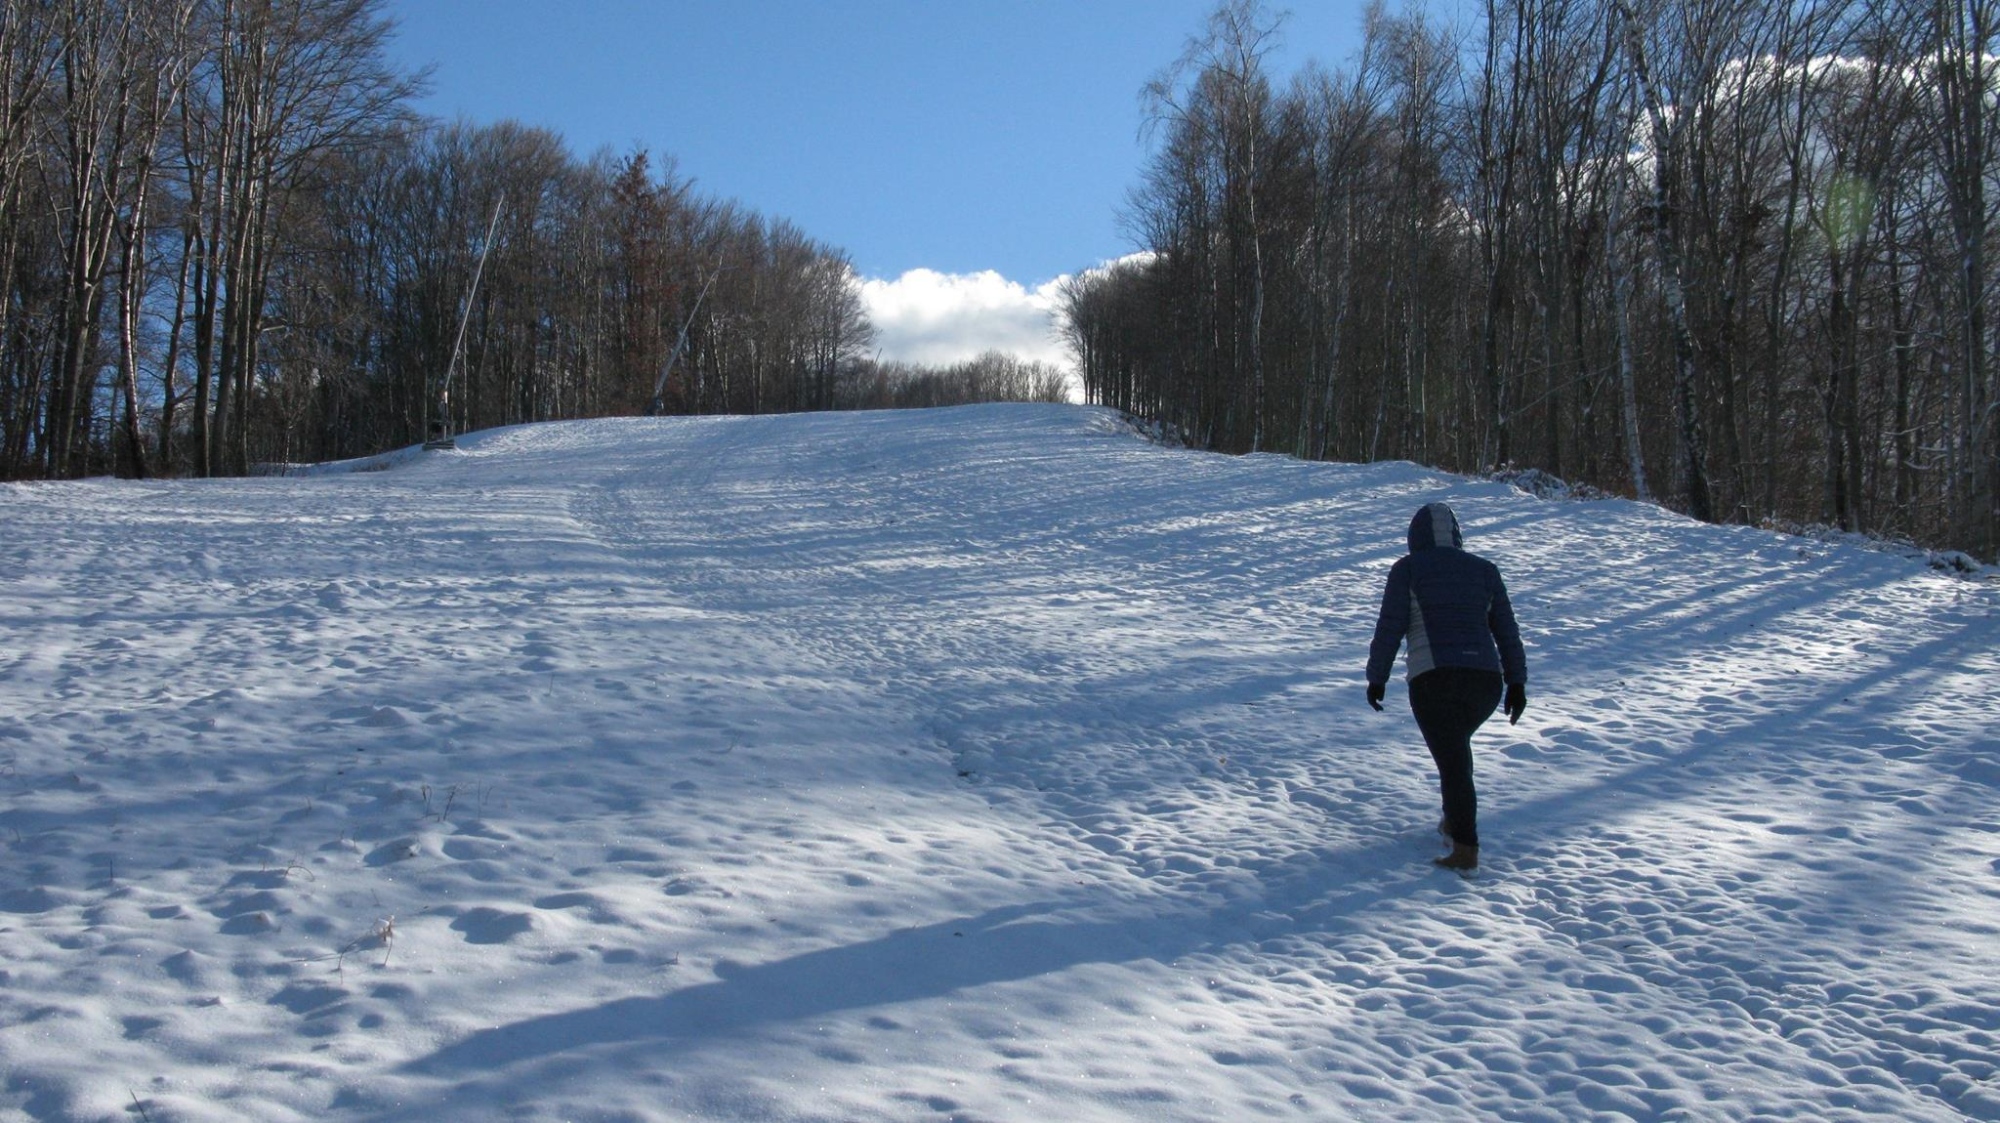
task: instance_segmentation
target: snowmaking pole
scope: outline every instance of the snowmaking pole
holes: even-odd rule
[[[469,290],[466,295],[450,358],[440,385],[434,413],[428,425],[428,438],[423,446],[427,450],[456,448],[449,415],[449,392],[452,376],[462,358],[462,351],[469,318],[504,203],[504,191],[496,201]]]
[[[661,415],[665,409],[664,391],[672,372],[685,351],[692,326],[710,290],[720,274],[723,260],[719,257],[715,266],[707,278],[680,330],[675,345],[656,380],[654,391],[645,413],[649,417]]]

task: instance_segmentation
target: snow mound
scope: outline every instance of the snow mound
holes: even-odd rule
[[[1508,468],[1493,469],[1482,478],[1509,484],[1530,495],[1547,500],[1599,500],[1615,498],[1612,494],[1588,484],[1573,484],[1538,468]]]
[[[1909,540],[1891,535],[1857,533],[1822,524],[1805,524],[1782,521],[1766,521],[1765,528],[1824,546],[1837,546],[1885,553],[1920,562],[1932,569],[1951,575],[1988,580],[2000,580],[2000,567],[1985,565],[1969,554],[1952,550],[1934,550],[1919,546]]]

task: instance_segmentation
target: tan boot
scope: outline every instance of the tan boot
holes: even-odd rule
[[[1460,871],[1468,871],[1476,869],[1478,865],[1478,847],[1455,843],[1449,854],[1434,859],[1434,864],[1442,868]]]

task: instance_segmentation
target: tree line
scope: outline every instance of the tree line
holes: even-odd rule
[[[944,369],[880,363],[849,257],[790,224],[697,192],[669,158],[644,151],[576,158],[556,133],[511,122],[483,125],[426,119],[411,109],[422,82],[386,61],[392,26],[380,0],[0,0],[0,478],[243,474],[264,463],[344,458],[492,425],[650,411],[751,413],[1045,394],[1052,371],[1020,372],[994,356]]]
[[[1822,522],[1994,555],[2000,547],[2000,388],[1992,358],[1993,230],[2000,0],[1481,0],[1462,27],[1374,4],[1357,57],[1333,71],[1313,63],[1281,83],[1269,70],[1282,21],[1257,0],[1228,0],[1145,92],[1157,144],[1123,216],[1144,253],[1070,280],[1061,303],[1087,397],[1177,426],[1210,448],[1356,460],[1405,458],[1465,471],[1519,465],[1675,506],[1705,521]]]

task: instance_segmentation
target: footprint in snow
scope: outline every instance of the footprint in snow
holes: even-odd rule
[[[328,715],[333,720],[350,722],[359,726],[373,728],[398,728],[412,725],[412,720],[406,713],[394,706],[382,706],[363,705],[339,709]]]
[[[253,935],[277,931],[282,927],[271,913],[264,911],[252,911],[230,917],[222,924],[220,931],[227,935]]]
[[[30,915],[49,912],[59,907],[60,903],[45,887],[24,888],[0,893],[0,912]]]
[[[139,1040],[166,1023],[164,1019],[147,1016],[129,1016],[121,1019],[126,1040]]]
[[[663,885],[662,891],[666,896],[677,897],[695,895],[726,899],[734,896],[732,891],[712,884],[698,877],[684,876],[671,879]]]
[[[452,921],[451,928],[464,934],[467,942],[474,944],[500,944],[509,942],[532,929],[535,923],[532,915],[525,913],[511,913],[487,907],[474,907]]]
[[[416,838],[403,838],[386,843],[372,851],[363,859],[366,865],[373,867],[379,867],[414,858],[421,852],[421,846]]]
[[[1311,790],[1295,790],[1290,793],[1291,802],[1314,807],[1327,812],[1336,812],[1342,808],[1341,802],[1320,792]]]
[[[348,992],[342,987],[325,984],[295,982],[287,985],[268,1001],[270,1005],[280,1006],[298,1015],[305,1016],[325,1012],[348,997]]]

